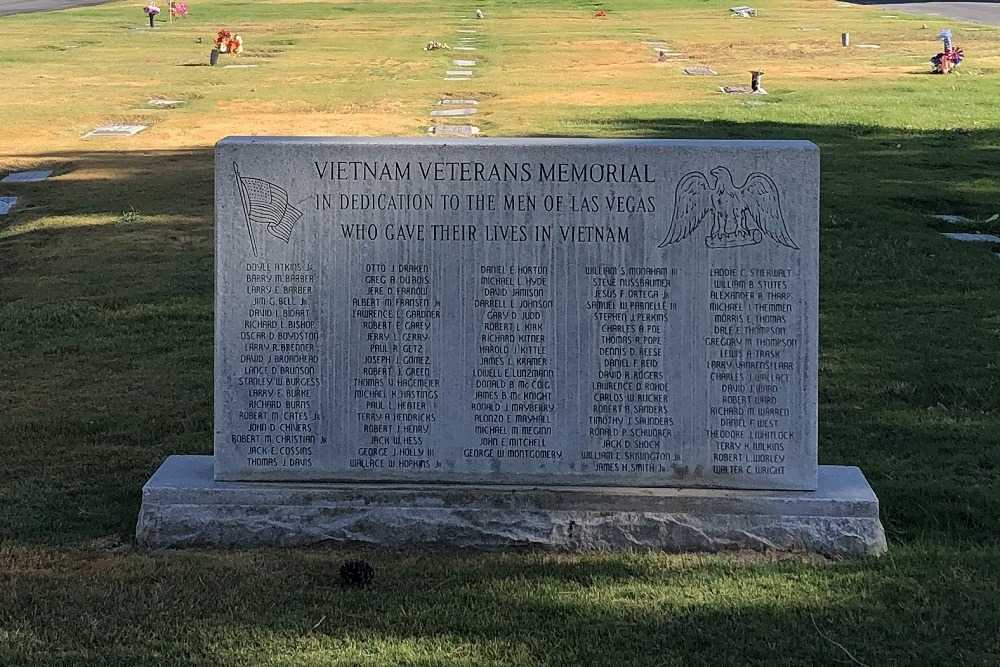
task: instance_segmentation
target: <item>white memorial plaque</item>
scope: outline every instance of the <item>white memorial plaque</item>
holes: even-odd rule
[[[216,146],[216,294],[215,469],[217,480],[451,482],[498,484],[815,489],[817,482],[818,231],[819,151],[808,141],[541,140],[329,139],[228,137]]]

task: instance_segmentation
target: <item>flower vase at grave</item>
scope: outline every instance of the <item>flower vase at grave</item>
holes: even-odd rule
[[[212,49],[210,56],[210,62],[211,66],[215,66],[217,64],[220,52],[218,49]]]

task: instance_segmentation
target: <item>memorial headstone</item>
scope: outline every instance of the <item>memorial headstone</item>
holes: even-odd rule
[[[809,142],[514,140],[475,141],[229,138],[216,149],[216,351],[214,480],[206,457],[172,457],[147,485],[137,536],[148,545],[298,543],[321,540],[490,547],[521,546],[577,550],[631,548],[804,548],[829,553],[879,553],[885,548],[876,499],[858,469],[817,465],[818,264],[819,151]]]

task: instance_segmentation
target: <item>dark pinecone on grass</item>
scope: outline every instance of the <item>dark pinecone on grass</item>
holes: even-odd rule
[[[347,561],[341,565],[339,573],[341,581],[344,585],[361,587],[370,584],[374,578],[375,573],[374,569],[367,561],[359,559]]]

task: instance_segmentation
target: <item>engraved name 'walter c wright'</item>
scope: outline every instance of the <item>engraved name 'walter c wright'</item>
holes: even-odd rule
[[[721,165],[709,171],[713,182],[701,172],[690,172],[679,180],[675,193],[673,215],[666,236],[659,246],[664,247],[681,241],[691,234],[706,218],[712,217],[710,231],[704,242],[710,248],[729,248],[759,244],[765,234],[781,245],[797,250],[798,247],[789,235],[783,216],[777,186],[769,176],[758,172],[750,174],[742,186],[737,186],[730,171]]]

